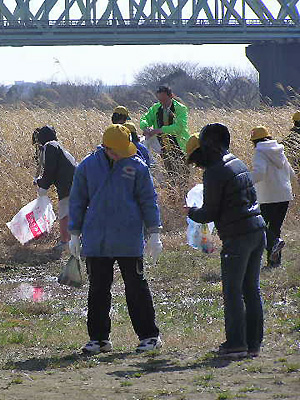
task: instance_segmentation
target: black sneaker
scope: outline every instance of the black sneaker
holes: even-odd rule
[[[257,349],[248,349],[248,356],[253,357],[258,357],[260,353],[260,349],[259,348]]]
[[[246,349],[241,347],[233,348],[228,347],[226,342],[220,345],[218,350],[217,350],[216,354],[222,357],[229,358],[235,358],[237,359],[246,357],[248,354],[247,350]]]

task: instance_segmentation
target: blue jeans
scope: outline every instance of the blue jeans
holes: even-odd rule
[[[260,348],[263,336],[263,313],[259,279],[263,253],[265,246],[265,232],[262,230],[233,238],[223,240],[223,245],[221,253],[221,267],[223,291],[226,340],[226,347],[233,349],[255,350]]]

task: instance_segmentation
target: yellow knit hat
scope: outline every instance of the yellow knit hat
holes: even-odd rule
[[[200,144],[198,136],[194,135],[191,135],[187,143],[186,144],[186,149],[187,157],[189,158],[194,151],[199,148],[200,148]]]
[[[103,135],[103,145],[109,148],[115,152],[115,153],[123,158],[131,157],[137,153],[137,149],[135,145],[130,141],[130,131],[124,125],[118,124],[111,124],[105,131]]]
[[[270,138],[272,137],[270,133],[268,131],[266,127],[262,126],[256,126],[258,127],[254,127],[251,131],[251,141],[254,141],[260,139],[266,138]]]
[[[293,121],[297,122],[295,121],[300,121],[300,111],[298,111],[294,113],[292,118],[293,120]]]

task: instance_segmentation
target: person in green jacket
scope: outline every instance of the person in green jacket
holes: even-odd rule
[[[159,86],[156,93],[159,101],[149,108],[148,112],[141,117],[140,122],[140,127],[147,139],[156,135],[161,147],[161,155],[166,169],[169,175],[174,178],[188,173],[185,163],[185,152],[186,144],[189,138],[188,125],[188,108],[183,104],[174,98],[171,88],[167,86]]]

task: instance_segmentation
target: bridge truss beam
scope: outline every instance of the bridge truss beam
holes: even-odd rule
[[[0,46],[99,44],[107,45],[122,44],[160,44],[183,43],[195,44],[212,43],[253,43],[258,41],[287,40],[300,40],[300,18],[299,14],[300,0],[138,0],[0,0]]]

